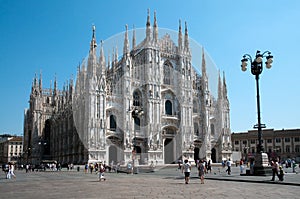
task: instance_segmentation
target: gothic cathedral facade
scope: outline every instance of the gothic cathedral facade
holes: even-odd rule
[[[29,106],[24,115],[24,150],[27,160],[34,164],[40,163],[43,159],[52,159],[62,163],[72,163],[76,164],[101,161],[126,163],[133,160],[135,164],[149,164],[153,162],[160,164],[167,164],[176,162],[180,158],[187,158],[191,161],[204,158],[210,159],[214,162],[220,162],[231,157],[231,148],[229,106],[225,77],[221,78],[219,73],[217,98],[210,93],[208,77],[206,70],[206,56],[202,48],[202,57],[201,76],[192,65],[192,56],[189,44],[189,38],[186,23],[184,33],[179,22],[177,46],[168,34],[159,39],[158,34],[158,27],[155,13],[153,26],[150,25],[150,17],[148,12],[146,26],[146,34],[142,42],[136,44],[135,32],[133,29],[132,44],[130,49],[127,25],[124,36],[123,55],[119,57],[116,49],[111,57],[105,58],[102,41],[100,47],[100,53],[97,57],[97,45],[94,27],[88,58],[78,68],[76,81],[71,80],[62,90],[58,90],[56,78],[53,88],[45,89],[42,85],[42,76],[34,78],[30,95]]]

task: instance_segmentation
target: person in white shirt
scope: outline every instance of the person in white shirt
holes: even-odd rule
[[[189,182],[190,175],[191,169],[191,165],[188,161],[187,158],[184,162],[183,166],[182,167],[182,174],[184,171],[185,179],[185,184],[188,184]]]

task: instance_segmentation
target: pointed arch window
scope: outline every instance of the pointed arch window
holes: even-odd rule
[[[165,111],[166,115],[172,115],[172,102],[169,100],[168,99],[165,103]]]
[[[133,106],[141,106],[142,105],[141,102],[141,96],[139,92],[138,91],[134,91],[133,96]]]
[[[116,121],[116,117],[113,115],[111,115],[110,118],[110,130],[112,131],[116,131],[117,125]]]

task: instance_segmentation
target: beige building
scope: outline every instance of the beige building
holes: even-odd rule
[[[20,158],[23,152],[23,144],[22,137],[18,136],[16,137],[8,137],[4,139],[1,139],[0,144],[0,163],[17,162]]]
[[[270,129],[266,129],[262,131],[262,145],[264,149],[264,152],[268,153],[269,158],[279,157],[282,161],[289,158],[293,158],[300,157],[300,129],[284,129],[278,130]],[[258,143],[258,137],[257,130],[250,130],[247,132],[235,133],[233,132],[231,136],[233,151],[237,151],[242,153],[242,157],[247,158],[254,156],[256,152],[256,147]]]

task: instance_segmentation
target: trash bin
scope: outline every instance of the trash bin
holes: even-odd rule
[[[77,169],[78,173],[80,171],[80,167],[78,165]]]

